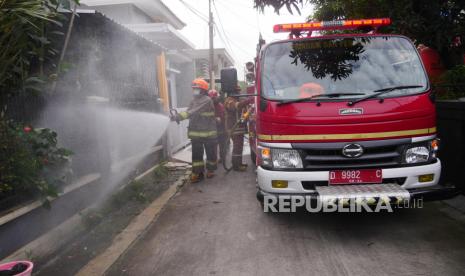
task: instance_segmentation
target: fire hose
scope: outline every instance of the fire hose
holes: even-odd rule
[[[175,118],[176,123],[177,123],[179,126],[180,122],[177,110],[175,109],[171,109],[169,110],[170,114],[170,118]]]

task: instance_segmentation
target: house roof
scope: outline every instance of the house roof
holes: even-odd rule
[[[80,15],[80,18],[85,18],[87,15],[94,18],[94,20],[102,20],[99,22],[110,22],[123,31],[128,35],[132,36],[145,45],[149,47],[154,47],[161,50],[166,50],[168,49],[156,41],[153,40],[149,38],[143,36],[133,31],[127,27],[106,16],[102,13],[99,12],[95,10],[83,9],[78,9],[77,8],[76,13]]]
[[[187,25],[178,17],[160,0],[81,0],[80,3],[90,7],[96,8],[98,11],[98,6],[107,6],[124,4],[128,4],[133,5],[139,9],[156,22],[161,21],[167,23],[171,25],[176,29],[181,29]]]
[[[174,49],[178,50],[183,49],[194,49],[194,45],[174,28],[170,24],[164,23],[149,23],[147,24],[125,24],[126,27],[140,34],[149,39],[156,41],[168,49]]]
[[[224,48],[215,48],[214,51],[214,55],[216,56],[220,56],[227,63],[226,66],[234,66],[234,60],[227,50]],[[209,58],[209,49],[197,49],[189,51],[189,53],[192,57],[193,58],[198,59],[202,58],[207,59]]]

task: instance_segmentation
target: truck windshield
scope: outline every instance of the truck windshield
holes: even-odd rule
[[[364,97],[379,89],[407,85],[415,85],[416,87],[394,91],[384,95],[388,97],[418,93],[424,91],[427,86],[427,78],[417,53],[411,42],[403,37],[389,36],[370,36],[368,37],[359,37],[328,39],[313,39],[281,42],[270,45],[265,49],[262,78],[262,94],[266,99],[283,100],[288,100],[318,96],[318,100],[325,99],[324,94],[340,94],[339,98],[350,99]],[[331,100],[336,97],[326,97]]]

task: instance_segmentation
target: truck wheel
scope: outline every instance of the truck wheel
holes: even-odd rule
[[[261,207],[261,210],[263,210],[264,206],[264,199],[262,195],[257,191],[256,196],[256,198],[259,203]]]

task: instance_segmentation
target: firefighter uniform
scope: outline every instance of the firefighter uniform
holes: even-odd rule
[[[189,119],[188,136],[191,140],[192,146],[192,174],[191,178],[192,182],[196,182],[202,179],[206,164],[207,173],[207,177],[212,177],[214,172],[217,168],[217,161],[215,148],[217,143],[217,128],[215,116],[215,108],[213,102],[209,96],[207,90],[202,88],[200,95],[195,95],[188,108],[186,111],[179,113],[175,119],[180,120]],[[204,154],[204,149],[207,157],[207,161],[205,165],[203,158]],[[195,79],[193,83],[193,88],[198,88],[194,86]],[[208,86],[206,82],[202,80]]]
[[[243,113],[246,112],[247,108],[251,101],[250,99],[239,100],[235,97],[227,97],[224,104],[225,110],[225,121],[226,129],[230,135],[233,143],[232,160],[233,169],[236,170],[242,171],[246,170],[247,165],[242,163],[242,157],[244,141],[244,135],[246,132],[247,123],[241,123],[239,122]]]
[[[224,158],[225,154],[226,146],[225,121],[224,123],[224,107],[222,103],[218,102],[219,103],[215,103],[215,113],[217,126],[218,136],[218,144],[220,156],[220,158]]]
[[[220,158],[224,158],[225,155],[226,145],[225,122],[225,120],[224,122],[225,116],[224,105],[220,102],[219,93],[215,90],[210,90],[208,96],[213,100],[215,108],[215,113],[217,128],[218,138],[218,146],[219,147],[215,147],[215,151],[217,152],[216,156],[218,156],[218,148],[220,149],[219,150]]]

